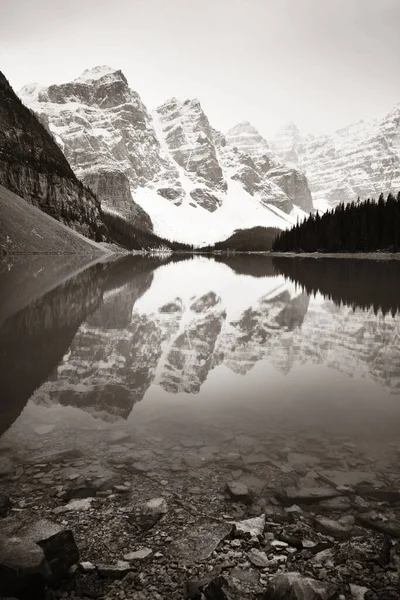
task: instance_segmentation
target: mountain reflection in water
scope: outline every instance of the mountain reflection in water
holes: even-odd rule
[[[368,401],[400,392],[399,294],[400,266],[398,262],[377,262],[362,260],[275,258],[260,256],[199,257],[166,259],[129,256],[111,263],[95,264],[32,302],[0,324],[0,434],[14,423],[12,431],[26,428],[36,411],[58,407],[74,407],[106,422],[137,417],[150,420],[164,414],[174,399],[191,403],[187,410],[192,410],[195,393],[205,412],[220,406],[227,419],[226,405],[255,413],[279,400],[282,419],[288,419],[286,400],[300,390],[314,414],[321,410],[321,419],[330,412],[326,396],[335,388],[331,404],[340,412],[340,390],[366,397],[365,414],[368,415]]]

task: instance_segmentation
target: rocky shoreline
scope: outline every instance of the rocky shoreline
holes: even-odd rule
[[[0,450],[0,596],[24,598],[87,598],[152,600],[185,598],[291,600],[394,600],[400,597],[399,577],[400,561],[400,474],[396,472],[400,446],[391,446],[391,459],[385,466],[361,453],[353,443],[345,440],[321,440],[311,435],[274,453],[262,437],[219,433],[216,444],[192,437],[175,439],[153,436],[133,441],[130,433],[119,430],[109,431],[99,454],[87,458],[80,450],[50,449],[45,440],[51,435],[52,425],[37,427],[41,443],[26,457],[4,446]]]

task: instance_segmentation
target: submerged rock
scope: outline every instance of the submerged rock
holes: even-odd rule
[[[252,504],[253,499],[250,491],[247,486],[243,483],[236,481],[232,482],[228,482],[226,486],[228,493],[233,500],[237,502],[241,502],[248,505]]]
[[[298,487],[289,487],[280,494],[278,496],[281,501],[292,504],[312,504],[321,501],[329,500],[340,496],[342,494],[331,487],[325,486],[316,486],[312,487],[304,486]]]
[[[170,557],[175,560],[179,561],[183,564],[191,564],[205,559],[210,555],[223,539],[227,537],[232,530],[232,526],[228,523],[216,521],[200,521],[191,526],[178,538],[171,543],[169,550]]]

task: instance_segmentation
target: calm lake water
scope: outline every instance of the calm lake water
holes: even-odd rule
[[[178,470],[182,456],[191,467],[212,463],[222,441],[228,454],[251,440],[256,452],[267,451],[272,462],[294,452],[351,468],[374,461],[377,468],[391,469],[400,448],[400,262],[359,260],[270,258],[262,256],[171,259],[145,258],[128,256],[111,263],[92,265],[53,288],[50,279],[57,270],[54,259],[39,258],[35,264],[4,265],[0,275],[4,318],[0,326],[0,458],[9,455],[15,461],[48,460],[50,453],[82,451],[74,470],[84,470],[94,459],[100,464],[127,455],[138,462],[138,468],[152,473],[160,468]],[[31,296],[12,280],[17,267],[19,280],[36,286]],[[50,275],[42,289],[35,272]]]

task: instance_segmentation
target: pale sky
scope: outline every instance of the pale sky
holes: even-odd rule
[[[47,85],[69,81],[79,76],[85,69],[104,64],[123,71],[131,87],[138,92],[150,111],[172,95],[182,99],[197,97],[214,127],[224,132],[239,121],[248,119],[267,137],[287,121],[294,121],[303,132],[329,132],[365,117],[383,114],[400,102],[400,0],[49,0],[0,0],[0,67],[16,91],[26,83],[37,82]]]

